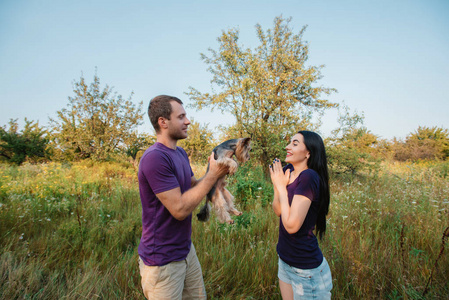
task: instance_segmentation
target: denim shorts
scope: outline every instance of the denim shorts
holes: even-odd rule
[[[300,269],[290,266],[279,258],[278,269],[278,278],[285,283],[292,285],[295,300],[300,299],[331,299],[332,279],[330,268],[325,258],[323,256],[323,261],[321,265],[314,269]]]

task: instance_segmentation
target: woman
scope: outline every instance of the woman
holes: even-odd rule
[[[279,259],[278,274],[281,293],[283,299],[331,299],[332,279],[329,266],[319,247],[318,242],[313,230],[315,229],[321,239],[326,229],[326,217],[329,206],[329,180],[326,155],[323,141],[318,134],[308,131],[300,131],[291,138],[290,144],[286,147],[287,153],[285,161],[288,165],[282,168],[280,160],[276,158],[270,168],[270,174],[274,189],[273,210],[280,219],[279,237],[277,248]]]

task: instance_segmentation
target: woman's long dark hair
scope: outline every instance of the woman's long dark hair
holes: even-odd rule
[[[328,214],[330,201],[329,182],[329,176],[326,153],[323,141],[321,137],[317,133],[309,131],[299,131],[298,133],[302,134],[304,138],[304,142],[310,154],[307,164],[308,168],[312,169],[318,173],[320,177],[320,184],[319,199],[320,203],[316,225],[316,231],[320,239],[322,238],[326,230],[326,215]]]

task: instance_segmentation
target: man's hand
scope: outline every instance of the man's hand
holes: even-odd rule
[[[214,157],[214,153],[212,152],[208,159],[209,165],[209,170],[210,176],[214,177],[216,179],[220,178],[228,174],[229,170],[229,166],[222,164],[218,164]]]
[[[156,194],[165,207],[169,210],[173,217],[179,220],[183,220],[193,212],[193,211],[199,204],[219,178],[225,176],[228,172],[229,167],[227,165],[219,164],[214,158],[214,153],[208,158],[209,162],[209,171],[200,180],[196,180],[194,176],[192,176],[192,180],[194,180],[194,186],[182,194],[179,187],[173,189],[168,191]]]

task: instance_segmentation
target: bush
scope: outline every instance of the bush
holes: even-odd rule
[[[357,149],[346,148],[339,145],[336,146],[331,146],[327,148],[327,154],[329,167],[331,171],[338,174],[343,173],[348,173],[355,174],[359,172],[368,172],[370,173],[379,171],[380,160],[375,158],[371,155],[367,153],[364,153]]]
[[[38,123],[25,119],[25,128],[19,132],[18,127],[17,119],[9,121],[10,128],[6,130],[6,126],[0,128],[0,157],[8,162],[20,165],[27,160],[34,162],[47,160],[50,156],[49,141],[50,141],[48,132],[44,129],[39,127]]]
[[[241,204],[243,208],[250,204],[259,203],[264,207],[268,205],[272,200],[273,190],[271,183],[266,180],[262,166],[254,166],[249,162],[239,167],[239,168],[235,175],[228,177],[229,189],[236,199],[236,202]]]

